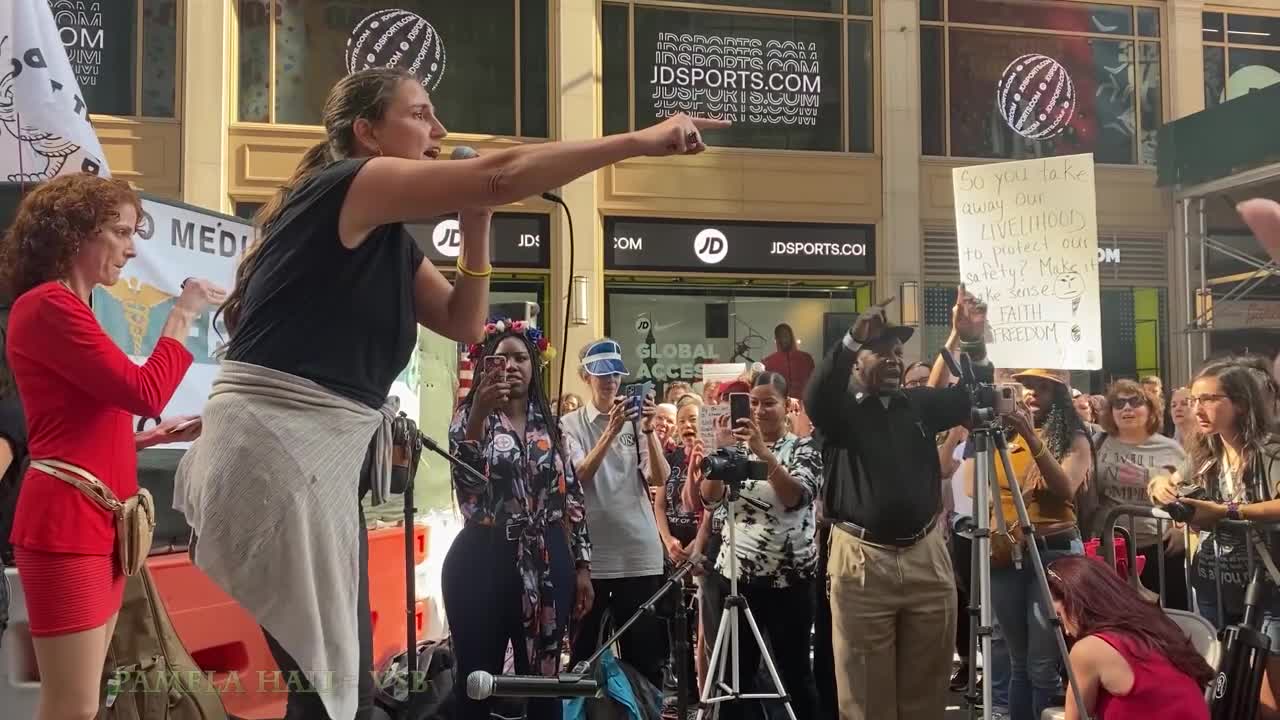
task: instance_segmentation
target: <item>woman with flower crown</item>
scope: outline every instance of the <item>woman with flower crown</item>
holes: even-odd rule
[[[555,353],[537,328],[522,321],[499,320],[486,325],[484,341],[471,346],[469,354],[480,376],[456,412],[450,428],[450,450],[487,479],[484,483],[454,468],[453,483],[465,525],[445,556],[442,577],[444,600],[460,679],[479,669],[496,675],[502,673],[507,643],[513,645],[516,674],[555,675],[559,670],[560,650],[572,612],[578,619],[591,607],[590,556],[583,493],[566,458],[560,431],[550,408],[540,371]],[[489,720],[489,702],[470,700],[461,681],[455,687],[460,720]],[[529,699],[526,716],[531,720],[560,719],[562,702],[553,698]],[[486,370],[485,357],[502,357],[502,367]]]

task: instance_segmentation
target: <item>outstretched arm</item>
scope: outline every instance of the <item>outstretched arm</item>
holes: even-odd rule
[[[340,236],[347,247],[357,247],[373,228],[390,223],[421,221],[469,208],[489,208],[515,202],[568,183],[595,170],[633,157],[695,154],[705,150],[701,135],[702,130],[729,127],[726,121],[693,118],[680,114],[643,130],[589,140],[519,146],[467,160],[437,162],[378,156],[367,161],[351,184],[338,221]]]

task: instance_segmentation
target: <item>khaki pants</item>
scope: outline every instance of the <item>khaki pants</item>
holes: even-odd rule
[[[952,566],[941,526],[911,547],[899,548],[867,543],[835,527],[831,532],[829,565],[833,652],[840,720],[942,720],[949,691],[956,618],[956,592]]]

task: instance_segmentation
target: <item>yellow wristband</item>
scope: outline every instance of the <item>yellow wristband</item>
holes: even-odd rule
[[[456,265],[457,270],[464,275],[469,277],[484,278],[491,276],[492,272],[492,265],[487,265],[483,271],[474,271],[467,268],[463,265],[461,259],[459,259]]]

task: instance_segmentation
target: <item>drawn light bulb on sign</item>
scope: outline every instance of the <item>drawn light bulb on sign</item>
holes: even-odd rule
[[[380,10],[370,14],[356,24],[348,39],[345,51],[345,60],[348,72],[352,73],[371,68],[400,68],[419,78],[425,89],[434,91],[443,77],[446,65],[445,49],[441,37],[432,25],[420,16],[406,10]]]
[[[1076,97],[1074,85],[1067,71],[1058,61],[1040,54],[1027,54],[1016,59],[1006,67],[997,85],[997,102],[1001,115],[1012,130],[1027,139],[1044,140],[1058,136],[1065,130],[1075,114]]]
[[[1058,274],[1055,278],[1054,289],[1054,295],[1061,299],[1070,299],[1072,320],[1071,335],[1073,342],[1081,342],[1081,329],[1078,323],[1077,316],[1078,311],[1084,291],[1084,280],[1079,272],[1069,271]]]

